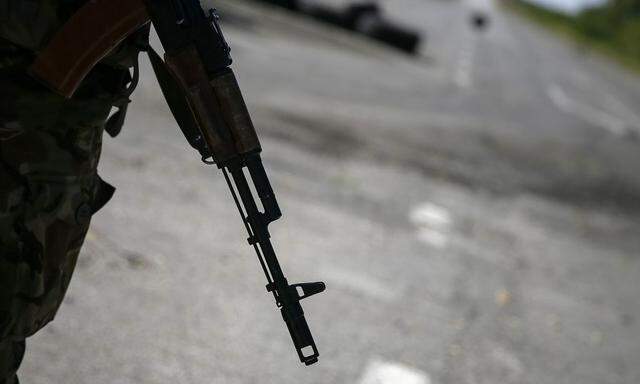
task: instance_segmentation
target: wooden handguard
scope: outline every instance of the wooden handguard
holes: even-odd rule
[[[54,91],[67,98],[72,96],[80,84],[93,67],[127,37],[133,32],[149,22],[149,18],[145,4],[142,0],[90,0],[77,12],[70,19],[53,37],[43,51],[39,53],[28,72]]]
[[[223,115],[220,110],[220,106],[215,93],[209,82],[209,78],[203,66],[195,47],[192,46],[175,55],[165,54],[165,62],[182,89],[186,91],[186,96],[193,114],[209,148],[215,155],[217,162],[224,163],[237,155],[234,144],[232,133],[220,127],[228,127],[222,119]]]

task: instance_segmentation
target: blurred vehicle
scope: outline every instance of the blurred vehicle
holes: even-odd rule
[[[355,2],[342,7],[331,6],[312,0],[261,0],[311,17],[317,20],[355,32],[362,34],[380,42],[410,54],[415,54],[423,38],[422,34],[411,28],[385,18],[383,11],[375,1],[369,1]]]

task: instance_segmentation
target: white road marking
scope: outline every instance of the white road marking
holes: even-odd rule
[[[463,88],[468,88],[472,86],[472,73],[475,54],[475,42],[468,38],[466,45],[462,48],[457,65],[454,76],[454,81],[458,87]]]
[[[585,72],[575,68],[570,74],[574,84],[584,91],[589,92],[595,92],[598,96],[599,101],[611,114],[620,116],[622,119],[626,120],[630,127],[631,128],[640,131],[640,116],[633,109],[628,106],[612,93],[608,91],[611,87],[610,84],[604,83],[591,76]]]
[[[624,116],[627,121],[633,122],[632,125],[636,128],[634,129],[640,130],[640,116],[638,115],[629,107],[619,99],[612,94],[605,91],[605,98],[604,102],[609,108]]]
[[[589,123],[603,128],[615,135],[623,135],[628,133],[630,129],[629,124],[625,120],[597,108],[585,104],[572,98],[557,84],[550,84],[547,89],[548,96],[557,107],[564,112],[576,116]]]
[[[329,267],[321,267],[320,276],[330,285],[334,285],[340,287],[386,302],[392,302],[398,299],[401,295],[400,289],[392,286],[372,277],[357,272]]]
[[[411,211],[409,215],[410,221],[417,226],[417,235],[419,240],[433,247],[442,249],[449,245],[449,233],[453,220],[449,211],[445,208],[429,202],[421,204]]]
[[[415,224],[442,227],[447,227],[451,225],[452,221],[449,211],[444,207],[428,202],[426,202],[415,208],[410,214],[410,218]]]
[[[419,370],[398,363],[390,362],[386,362],[378,360],[374,360],[369,363],[364,373],[359,382],[359,384],[429,384],[432,383],[428,374]]]

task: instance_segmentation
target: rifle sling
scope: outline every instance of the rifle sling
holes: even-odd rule
[[[133,74],[130,73],[128,68],[123,74],[123,78],[119,81],[121,88],[114,98],[113,106],[119,110],[108,118],[105,127],[105,131],[112,137],[116,137],[120,132],[125,122],[129,103],[131,102],[130,97],[137,86],[139,81],[140,70],[139,65],[139,55],[140,51],[146,51],[149,47],[149,43],[150,25],[148,24],[137,31],[129,38],[136,49],[132,59]]]
[[[153,48],[150,45],[147,50],[154,72],[166,101],[177,123],[190,145],[194,148],[198,150],[203,157],[209,157],[209,152],[202,138],[201,133],[190,106],[185,96],[185,92],[170,71],[166,64]]]

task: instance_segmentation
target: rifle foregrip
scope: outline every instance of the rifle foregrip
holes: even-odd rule
[[[149,22],[149,17],[145,5],[142,0],[94,0],[88,2],[70,18],[68,22],[56,33],[46,47],[38,55],[29,70],[30,75],[37,79],[55,92],[67,98],[72,97],[78,87],[93,67],[123,41],[129,35]]]
[[[242,154],[253,152],[258,152],[261,150],[260,143],[236,78],[234,73],[230,68],[211,78],[210,82],[219,103],[222,116],[233,135],[237,151]]]

